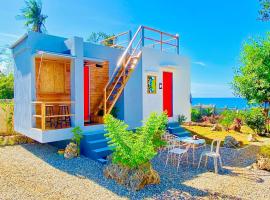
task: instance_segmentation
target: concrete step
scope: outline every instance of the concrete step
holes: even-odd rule
[[[95,152],[97,156],[101,158],[103,158],[111,154],[112,153],[112,149],[114,148],[108,146],[106,147],[93,150],[94,154]]]
[[[101,158],[97,159],[98,162],[102,164],[107,164],[108,160],[107,160],[103,158]]]
[[[84,138],[82,139],[85,139],[87,141],[91,141],[96,140],[105,139],[104,133],[105,135],[106,133],[106,131],[102,130],[98,130],[96,131],[86,132],[83,134]]]
[[[187,131],[184,132],[174,133],[172,133],[172,134],[179,137],[191,137],[191,133]]]
[[[182,127],[178,126],[179,127],[169,127],[168,129],[169,133],[175,133],[187,131]]]
[[[177,122],[169,122],[168,125],[168,127],[172,127],[171,128],[175,127],[179,127],[179,123]]]
[[[105,138],[106,139],[102,139],[87,141],[87,146],[88,144],[90,148],[94,150],[95,149],[103,148],[108,146],[108,143],[109,139]]]

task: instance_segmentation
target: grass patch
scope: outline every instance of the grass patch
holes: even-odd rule
[[[192,134],[197,135],[201,138],[205,139],[207,144],[211,144],[212,140],[214,139],[218,139],[222,140],[222,146],[226,136],[231,136],[235,138],[240,143],[241,147],[245,146],[249,144],[248,138],[248,134],[253,133],[252,130],[245,126],[244,125],[241,129],[242,134],[234,131],[211,131],[211,127],[192,126],[182,126],[186,129],[192,133]],[[257,139],[260,140],[260,138],[258,135]]]
[[[17,134],[18,135],[6,136],[0,136],[0,147],[3,146],[9,146],[21,144],[31,143],[35,142],[33,140],[25,136]]]
[[[270,145],[265,145],[261,147],[260,150],[260,154],[264,156],[265,157],[270,158]]]

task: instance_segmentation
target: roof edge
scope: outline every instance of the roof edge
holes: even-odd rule
[[[8,48],[13,49],[28,37],[28,33],[26,33],[22,36],[14,43]]]

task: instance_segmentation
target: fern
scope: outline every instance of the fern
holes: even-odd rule
[[[160,146],[162,142],[161,137],[164,132],[166,128],[167,120],[166,114],[158,115],[154,112],[145,123],[145,126],[136,130],[136,132],[128,131],[128,126],[124,122],[114,118],[112,115],[106,115],[104,119],[105,124],[105,128],[108,132],[106,135],[106,137],[110,138],[109,145],[113,147],[114,151],[112,157],[113,163],[119,164],[131,168],[135,168],[148,163],[156,154],[156,149]]]

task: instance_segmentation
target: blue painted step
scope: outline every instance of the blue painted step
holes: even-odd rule
[[[179,127],[179,123],[177,122],[169,122],[168,125],[168,127],[172,128],[175,127]]]
[[[93,140],[105,139],[105,138],[104,134],[107,133],[103,130],[97,130],[99,131],[88,132],[83,134],[84,136],[83,140],[84,139],[88,141]]]
[[[98,131],[93,131],[85,132],[83,138],[81,142],[81,153],[87,157],[88,157],[94,160],[103,164],[107,163],[106,158],[107,156],[112,153],[112,147],[108,147],[108,141],[109,141],[105,136],[106,132],[103,130],[96,130]]]
[[[185,130],[185,129],[179,126],[180,127],[169,127],[168,129],[169,133],[173,133],[184,132]]]
[[[100,158],[96,160],[98,161],[98,162],[102,164],[107,164],[108,160],[101,158]]]
[[[191,133],[186,131],[185,132],[173,133],[172,134],[179,137],[187,137],[191,136]]]
[[[105,147],[93,150],[96,154],[98,157],[103,158],[111,154],[112,152],[112,147],[106,146],[108,147]]]
[[[178,122],[170,122],[169,124],[168,122],[167,128],[169,132],[170,133],[176,136],[181,137],[186,137],[191,136],[191,133],[190,132],[185,130],[184,128],[180,126]]]
[[[106,147],[109,145],[107,144],[109,140],[106,138],[105,139],[101,139],[88,141],[87,142],[89,145],[91,149],[96,149]]]

